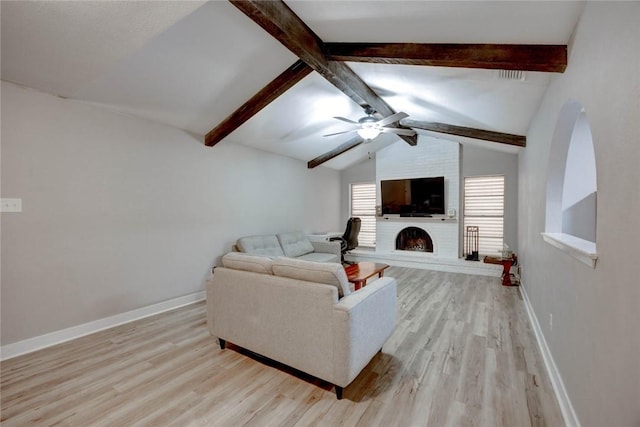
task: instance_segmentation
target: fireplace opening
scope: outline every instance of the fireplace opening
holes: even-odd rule
[[[431,238],[425,230],[417,227],[407,227],[399,232],[396,239],[396,250],[414,251],[423,252],[433,252],[433,243]]]

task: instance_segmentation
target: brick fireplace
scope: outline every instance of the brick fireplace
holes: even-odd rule
[[[381,204],[380,184],[382,180],[443,176],[445,180],[445,212],[451,208],[459,212],[460,156],[460,146],[457,142],[420,135],[416,146],[410,146],[405,143],[395,143],[376,152],[376,163],[377,203]],[[386,215],[377,218],[375,255],[389,259],[420,259],[429,261],[459,258],[459,224],[457,218],[435,213],[433,217],[401,217],[397,215]],[[424,237],[411,236],[412,231],[403,243],[406,247],[400,250],[397,246],[398,237],[402,229],[421,229],[429,237],[430,243]]]

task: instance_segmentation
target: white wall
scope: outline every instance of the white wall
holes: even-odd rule
[[[517,253],[518,249],[517,229],[518,223],[518,155],[486,149],[465,144],[462,148],[462,177],[469,177],[487,175],[505,175],[505,181],[504,241],[507,243],[510,249]],[[460,211],[461,216],[463,207],[461,202]],[[464,187],[464,182],[461,180],[461,187]]]
[[[640,215],[640,51],[640,3],[587,2],[584,13],[575,32],[566,72],[554,78],[533,121],[527,136],[527,148],[519,155],[519,253],[523,271],[523,283],[580,423],[584,426],[638,426],[640,422],[640,332],[640,271],[639,254],[640,230],[637,226]],[[593,269],[544,242],[539,234],[544,231],[546,182],[551,142],[558,115],[563,105],[572,98],[583,104],[591,124],[597,167],[598,189],[597,238],[598,264]],[[552,328],[548,319],[553,314]]]
[[[340,228],[340,173],[326,168],[306,169],[306,163],[223,142],[213,148],[206,148],[199,139],[177,129],[115,113],[78,102],[65,100],[2,82],[2,197],[22,198],[23,213],[1,214],[1,336],[3,345],[107,317],[201,290],[209,269],[239,236],[299,229],[305,231]]]

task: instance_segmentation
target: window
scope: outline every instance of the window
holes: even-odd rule
[[[361,219],[361,229],[358,238],[359,246],[375,247],[376,231],[376,187],[375,183],[365,183],[361,184],[351,184],[351,217],[357,217]]]
[[[504,238],[503,234],[504,224],[504,176],[479,176],[477,177],[464,177],[464,247],[467,248],[466,226],[479,226],[479,248],[478,252],[485,255],[498,256],[503,248]]]

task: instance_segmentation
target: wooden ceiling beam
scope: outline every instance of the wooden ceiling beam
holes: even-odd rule
[[[205,145],[213,146],[312,71],[316,71],[363,108],[371,107],[384,117],[394,114],[394,110],[343,62],[347,61],[494,69],[564,72],[567,64],[567,46],[561,45],[439,44],[391,43],[324,43],[283,1],[229,0],[236,7],[301,59],[275,79],[206,135]],[[523,147],[526,147],[526,137],[522,136],[433,122],[404,120],[392,126],[403,128],[413,128]],[[336,148],[308,162],[308,168],[314,168],[363,143],[363,138],[355,137]],[[409,136],[397,135],[411,145],[417,145],[417,135]]]
[[[224,120],[208,133],[205,137],[205,145],[211,147],[219,142],[273,101],[313,71],[304,61],[299,60],[273,80]]]
[[[308,162],[308,168],[311,169],[316,167],[350,150],[363,143],[364,141],[360,136],[355,137],[332,150],[317,157],[313,159]]]
[[[447,134],[488,141],[521,147],[526,147],[526,136],[511,134],[497,132],[453,125],[435,122],[428,122],[404,119],[400,122],[405,126],[434,132]]]
[[[565,71],[567,64],[567,45],[523,45],[501,44],[431,44],[409,43],[324,43],[325,58],[336,61],[343,61],[432,66],[473,68],[555,72],[561,73]]]
[[[235,0],[230,0],[231,3],[312,68],[363,108],[370,106],[380,114],[385,117],[396,112],[381,98],[356,74],[343,62],[330,61],[325,55],[323,42],[283,1]],[[416,136],[398,136],[411,145],[416,145],[417,141]]]

